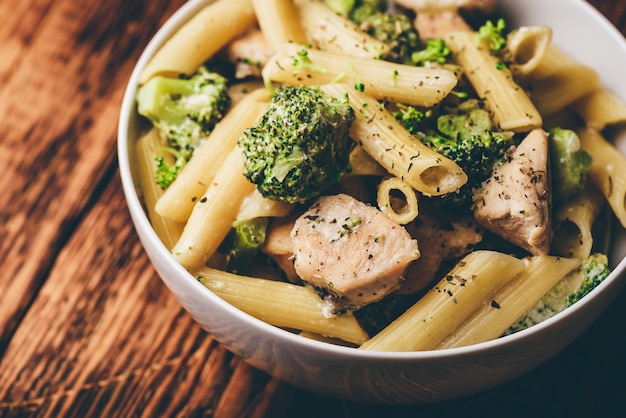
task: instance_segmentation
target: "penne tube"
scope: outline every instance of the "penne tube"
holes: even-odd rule
[[[202,9],[172,35],[154,55],[143,70],[139,77],[139,83],[143,84],[155,75],[174,76],[181,74],[191,75],[207,60],[234,38],[243,33],[255,23],[256,19],[249,0],[217,0]]]
[[[357,88],[378,100],[403,103],[418,106],[430,107],[440,102],[457,85],[457,78],[453,71],[441,68],[429,68],[405,65],[380,60],[357,57],[347,57],[342,54],[312,49],[300,44],[287,44],[268,61],[263,70],[263,79],[293,85],[320,85],[332,83],[345,83]]]
[[[360,349],[383,351],[418,351],[434,349],[479,308],[485,304],[490,304],[496,291],[524,270],[524,261],[511,256],[493,251],[480,250],[473,252],[466,256],[435,286],[404,313],[383,330],[361,345]]]
[[[189,161],[159,199],[156,204],[156,211],[163,217],[181,222],[187,221],[197,201],[206,191],[216,174],[221,168],[223,161],[236,144],[239,137],[247,127],[252,126],[268,107],[269,97],[265,89],[260,89],[249,94],[239,103],[230,109],[210,134],[208,138],[197,147]]]
[[[578,99],[572,106],[574,112],[582,118],[586,127],[600,131],[608,126],[626,122],[626,103],[619,98],[605,87],[600,86]]]
[[[574,64],[575,62],[571,57],[561,50],[551,44],[546,51],[542,59],[534,69],[533,71],[522,75],[524,81],[544,78],[555,72],[558,69],[565,65]]]
[[[544,117],[547,117],[561,111],[598,87],[600,81],[599,76],[595,70],[590,67],[576,63],[562,66],[544,78],[535,79],[529,83],[529,88],[532,93],[532,99],[538,109]]]
[[[355,344],[336,338],[331,337],[327,337],[313,332],[307,331],[303,331],[297,334],[304,338],[336,345],[354,347]]]
[[[544,255],[530,257],[524,270],[494,294],[492,300],[485,303],[466,321],[441,343],[437,347],[437,349],[451,348],[475,344],[498,338],[516,321],[530,309],[553,287],[564,277],[579,266],[581,260],[573,258],[565,258]]]
[[[292,0],[250,0],[252,4],[260,29],[268,43],[274,50],[278,50],[283,45],[290,42],[301,43],[305,43],[305,37],[299,21],[298,12]]]
[[[613,212],[623,227],[626,227],[626,172],[623,167],[626,167],[626,157],[612,144],[605,139],[600,132],[587,128],[577,132],[580,139],[582,148],[591,154],[592,158],[592,164],[589,173],[590,179],[606,198]]]
[[[385,56],[390,50],[389,46],[368,34],[359,28],[357,24],[346,17],[336,13],[321,0],[296,0],[295,4],[299,14],[300,22],[305,34],[307,42],[317,49],[351,56],[377,59]]]
[[[544,59],[550,47],[552,36],[552,28],[545,26],[523,26],[516,30],[507,37],[506,47],[511,61],[511,70],[517,76],[523,78],[535,71]]]
[[[362,146],[356,144],[353,148],[350,154],[350,172],[345,175],[367,175],[384,176],[388,175],[387,170],[379,164],[376,160],[366,153]]]
[[[501,65],[498,58],[491,54],[488,46],[484,43],[476,43],[474,31],[456,31],[444,35],[444,39],[452,54],[454,59],[462,68],[463,72],[474,88],[478,96],[484,100],[494,122],[501,130],[517,132],[526,132],[542,127],[542,117],[525,90],[515,82],[510,71]]]
[[[390,173],[398,177],[418,191],[429,196],[437,196],[456,191],[467,182],[467,176],[455,162],[437,153],[414,137],[378,101],[367,94],[358,91],[346,84],[333,84],[320,87],[326,92],[336,98],[347,97],[357,116],[351,127],[350,134],[353,140]]]
[[[156,170],[156,159],[158,155],[164,158],[172,158],[171,154],[161,153],[158,148],[165,146],[165,142],[160,135],[156,128],[153,128],[137,140],[136,147],[136,151],[139,182],[140,184],[140,191],[151,225],[167,249],[171,249],[179,238],[184,227],[184,223],[176,222],[163,217],[156,212],[155,207],[156,203],[163,193],[163,189],[155,182]]]
[[[379,184],[377,192],[377,203],[380,210],[391,219],[401,225],[405,225],[413,221],[418,215],[418,205],[417,196],[414,190],[406,183],[397,177],[393,177],[384,180]],[[392,194],[394,190],[402,194],[404,198],[398,209],[394,203],[394,198]]]
[[[337,316],[325,316],[321,299],[311,288],[284,282],[241,276],[209,268],[203,268],[194,272],[202,284],[230,304],[256,318],[275,326],[311,332],[357,344],[362,343],[369,337],[352,314],[345,314]]]
[[[221,243],[228,233],[232,224],[235,220],[243,199],[254,190],[254,185],[248,181],[244,174],[244,162],[241,150],[235,145],[221,166],[214,179],[204,195],[196,203],[180,238],[171,251],[174,257],[186,268],[195,268],[202,265],[214,255]]]
[[[259,217],[283,217],[288,215],[295,205],[282,201],[278,201],[263,197],[257,189],[254,189],[251,193],[244,198],[237,214],[236,220],[247,220]]]
[[[589,181],[583,191],[580,195],[564,203],[556,210],[553,221],[554,231],[554,235],[552,241],[552,252],[556,255],[567,257],[572,257],[582,259],[587,258],[591,253],[593,244],[592,227],[600,212],[605,200],[601,192]]]

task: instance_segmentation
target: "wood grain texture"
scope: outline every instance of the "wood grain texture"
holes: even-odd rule
[[[13,337],[0,365],[0,407],[19,413],[33,411],[64,415],[68,412],[82,416],[115,415],[135,415],[140,412],[150,415],[192,415],[199,411],[211,411],[216,416],[241,416],[240,412],[266,402],[266,391],[273,391],[274,385],[266,385],[270,378],[250,368],[220,346],[187,315],[157,277],[134,234],[117,177],[102,192],[101,200],[78,225],[77,229],[60,253],[48,277]],[[232,402],[219,402],[227,394]],[[240,385],[234,389],[232,381]]]
[[[611,416],[614,409],[621,410],[621,398],[626,391],[626,332],[626,307],[618,301],[626,297],[625,290],[593,327],[559,355],[526,375],[490,391],[457,400],[428,405],[389,406],[352,403],[318,395],[289,386],[253,368],[223,348],[184,311],[155,274],[132,227],[117,174],[115,147],[118,113],[123,91],[133,66],[152,34],[185,0],[167,2],[108,0],[0,0],[0,165],[9,174],[0,176],[0,417],[45,416],[99,416],[320,417],[341,417],[518,416]],[[626,0],[589,0],[625,34],[626,30]]]
[[[0,307],[0,352],[4,346],[50,270],[60,249],[93,199],[97,199],[96,190],[101,182],[110,180],[115,160],[116,123],[124,87],[133,65],[157,24],[183,2],[171,2],[168,9],[160,8],[157,3],[146,2],[144,9],[136,2],[113,1],[107,2],[93,2],[93,7],[81,7],[80,1],[64,0],[60,1],[2,1],[0,5],[3,21],[0,43],[2,89],[0,93],[0,114],[2,118],[0,149],[0,165],[12,174],[0,177],[0,239],[0,257],[2,264]],[[146,19],[151,13],[157,20]]]

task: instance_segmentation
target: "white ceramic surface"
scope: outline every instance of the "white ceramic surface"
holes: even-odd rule
[[[121,178],[133,222],[146,251],[163,281],[189,313],[208,331],[227,347],[253,365],[298,386],[324,394],[359,401],[390,403],[415,403],[454,398],[490,388],[523,374],[554,355],[578,336],[597,318],[623,286],[626,267],[626,233],[619,227],[610,254],[614,270],[608,279],[581,302],[566,311],[535,327],[498,340],[457,349],[410,353],[390,353],[368,352],[306,339],[264,323],[236,309],[206,289],[176,262],[159,240],[151,227],[135,190],[137,181],[133,168],[133,144],[138,134],[134,99],[139,73],[151,56],[178,27],[210,0],[190,0],[159,30],[139,60],[129,82],[122,106],[119,123],[118,153]],[[594,9],[582,0],[504,0],[501,7],[512,26],[522,24],[545,24],[554,28],[554,42],[578,60],[597,68],[604,83],[626,101],[626,78],[622,76],[626,63],[626,42],[620,33]],[[617,146],[626,153],[626,135],[621,135]]]

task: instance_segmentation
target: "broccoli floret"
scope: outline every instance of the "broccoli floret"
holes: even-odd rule
[[[325,3],[334,11],[338,14],[345,16],[349,16],[357,4],[357,0],[324,0]]]
[[[268,222],[266,216],[245,220],[238,220],[234,222],[220,249],[226,253],[226,270],[235,273],[239,273],[249,265],[251,261],[258,253],[265,241]]]
[[[577,134],[572,130],[557,128],[549,130],[550,135],[549,148],[552,175],[553,197],[555,204],[566,201],[576,196],[584,189],[588,173],[592,162],[592,158],[590,154],[581,148],[581,143]]]
[[[412,56],[414,52],[429,46],[421,44],[419,34],[412,22],[405,14],[389,12],[389,2],[385,0],[325,0],[326,4],[339,14],[345,16],[359,25],[363,31],[389,46],[390,50],[384,60],[411,65],[424,61],[414,61]],[[415,57],[419,60],[419,56]]]
[[[170,166],[162,160],[158,161],[157,182],[165,189],[176,177],[179,171],[191,157],[194,150],[202,140],[206,138],[215,125],[223,116],[230,106],[231,102],[227,89],[227,80],[219,74],[210,71],[205,67],[201,67],[196,73],[189,77],[176,78],[172,77],[156,76],[140,87],[137,93],[138,112],[152,122],[169,144],[166,150],[174,154],[176,161],[175,166]]]
[[[337,99],[325,94],[317,86],[280,86],[276,90],[268,110],[255,125],[245,130],[238,143],[245,157],[245,165],[244,174],[257,188],[263,196],[275,200],[293,203],[302,202],[318,195],[325,189],[339,180],[349,169],[349,155],[352,142],[348,135],[350,127],[355,117],[353,109],[348,105],[347,100]]]
[[[555,315],[580,300],[603,281],[610,273],[607,256],[600,253],[594,253],[583,260],[578,268],[563,278],[526,313],[504,333],[507,335],[522,330],[537,324]]]
[[[570,306],[577,302],[589,293],[608,277],[611,271],[608,264],[608,257],[605,255],[600,253],[596,253],[583,260],[579,269],[579,274],[582,275],[582,280],[576,291],[569,295],[567,301],[567,306]]]
[[[327,69],[317,65],[313,63],[308,54],[308,47],[306,47],[297,52],[297,58],[294,58],[294,66],[297,71],[303,70],[313,72],[326,73]]]
[[[337,13],[350,19],[358,23],[362,22],[373,14],[386,11],[389,7],[387,0],[324,0],[324,2],[333,10]]]
[[[389,8],[389,4],[387,0],[356,0],[353,9],[349,12],[349,16],[354,22],[361,23],[369,17],[378,13],[386,12]]]
[[[499,18],[495,26],[491,20],[488,21],[479,28],[476,35],[477,42],[482,42],[484,41],[488,43],[491,50],[495,52],[498,52],[503,49],[506,44],[506,40],[502,33],[506,28],[506,23],[504,19]]]
[[[412,134],[418,134],[419,130],[423,126],[423,122],[425,118],[429,117],[432,113],[431,111],[426,111],[424,112],[412,106],[408,106],[400,103],[395,104],[397,111],[394,111],[393,114],[396,119],[401,122],[408,132]]]
[[[155,181],[161,188],[165,189],[174,181],[181,169],[185,166],[187,159],[183,154],[175,149],[168,147],[163,147],[159,149],[164,153],[168,153],[174,156],[175,160],[173,165],[166,163],[164,157],[159,155],[155,158],[156,164]]]
[[[419,51],[413,52],[411,55],[411,61],[417,65],[422,65],[427,62],[436,62],[440,64],[444,64],[450,54],[450,51],[443,39],[437,38],[427,39],[426,42],[425,48]]]
[[[422,47],[418,32],[413,24],[407,16],[402,14],[394,14],[383,12],[376,12],[367,16],[361,17],[362,21],[357,21],[362,29],[368,34],[389,46],[390,52],[385,56],[385,60],[408,65],[414,65],[412,54],[417,50],[421,49]]]
[[[494,165],[503,159],[507,150],[513,143],[513,133],[498,131],[486,110],[481,107],[478,101],[469,99],[455,108],[447,108],[444,113],[432,118],[428,118],[428,123],[424,125],[423,120],[416,122],[404,121],[406,127],[410,123],[414,123],[412,130],[415,136],[432,149],[457,163],[468,176],[468,182],[456,193],[451,193],[442,197],[442,202],[457,208],[470,208],[473,193],[490,174]]]

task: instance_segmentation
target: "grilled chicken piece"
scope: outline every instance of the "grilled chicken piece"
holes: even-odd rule
[[[334,314],[351,309],[355,309],[379,300],[400,286],[403,274],[409,264],[420,256],[417,243],[402,226],[391,220],[376,208],[359,201],[345,194],[338,195],[321,197],[303,214],[297,219],[291,234],[295,256],[294,263],[295,270],[301,279],[310,284],[320,292],[330,312]]]
[[[471,30],[470,26],[465,19],[466,15],[481,14],[491,13],[495,9],[497,0],[396,0],[395,3],[400,6],[415,12],[415,16],[414,25],[417,29],[421,39],[441,38],[444,34],[453,31],[458,31]]]
[[[235,63],[235,78],[240,79],[244,79],[248,77],[260,77],[262,68],[274,52],[267,43],[260,29],[256,28],[248,31],[238,38],[229,43],[225,50],[226,56],[230,62]]]
[[[436,12],[423,12],[417,14],[414,21],[414,25],[422,39],[427,39],[440,38],[447,33],[454,31],[467,31],[472,29],[467,22],[455,11],[438,11]]]
[[[548,254],[552,237],[551,216],[551,197],[549,173],[548,140],[548,133],[540,129],[535,129],[528,134],[502,165],[495,167],[491,178],[485,181],[474,199],[474,216],[479,224],[503,238],[535,255]]]
[[[489,13],[493,12],[497,4],[497,0],[421,0],[395,0],[395,3],[400,6],[415,11],[416,13],[425,12],[458,11],[483,13]]]
[[[291,233],[295,220],[292,215],[287,217],[280,217],[272,220],[266,232],[266,238],[262,247],[261,251],[273,259],[276,263],[284,272],[288,280],[293,283],[299,283],[300,281],[295,271],[293,264],[293,243],[291,237]]]
[[[420,243],[427,243],[427,245],[420,245],[420,258],[410,264],[404,275],[405,279],[396,293],[401,294],[413,294],[427,287],[435,277],[440,268],[443,261],[464,256],[470,252],[483,239],[483,228],[469,215],[454,219],[440,220],[432,210],[425,210],[424,205],[420,205],[420,213],[414,222],[406,226],[408,232]]]

